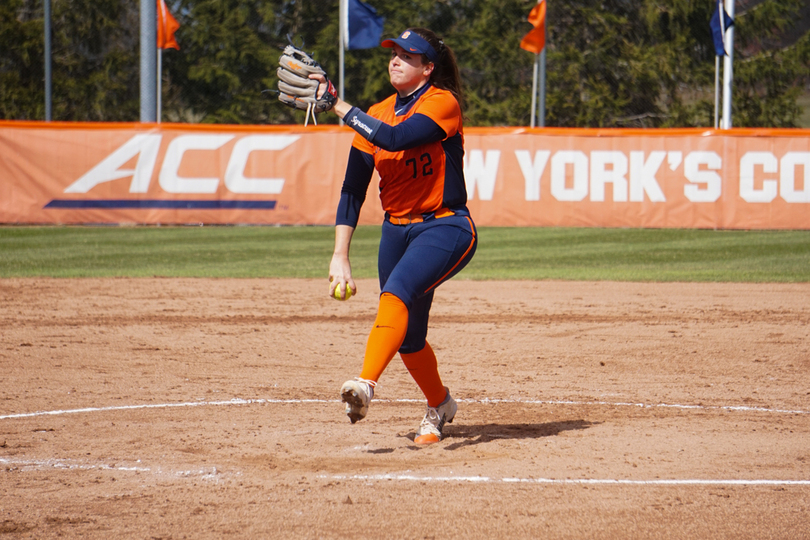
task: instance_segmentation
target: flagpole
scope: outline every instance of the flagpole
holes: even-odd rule
[[[546,90],[546,49],[545,44],[540,54],[540,69],[539,90],[540,92],[538,121],[539,127],[545,127],[545,112]]]
[[[546,54],[545,47],[546,43],[545,30],[546,30],[545,17],[546,6],[543,0],[539,0],[529,14],[528,21],[535,27],[523,37],[520,44],[521,48],[535,54],[533,69],[530,126],[532,128],[545,126],[546,73],[545,74]]]
[[[158,46],[157,53],[158,51],[157,60],[157,85],[156,104],[157,102],[156,111],[157,111],[156,118],[157,123],[161,123],[162,112],[161,114],[162,108],[162,55],[163,49]]]
[[[51,18],[51,0],[44,0],[44,50],[45,90],[45,120],[50,122],[52,119],[52,41]]]
[[[345,52],[348,17],[348,9],[347,0],[340,0],[339,5],[339,86],[338,91],[340,100],[344,100],[344,82],[345,60]],[[339,119],[339,125],[344,125],[343,119]]]
[[[726,56],[724,57],[723,78],[723,106],[722,125],[723,129],[730,129],[732,126],[732,95],[734,40],[734,25],[725,30],[725,44]],[[726,11],[733,20],[735,12],[735,0],[725,0]]]
[[[155,122],[156,116],[155,102],[156,88],[156,65],[156,27],[157,15],[156,10],[157,6],[155,0],[140,0],[140,122]]]
[[[530,127],[533,128],[536,126],[536,113],[538,78],[540,58],[540,54],[535,54],[535,60],[533,68],[532,95],[531,104],[531,112]]]
[[[715,88],[714,111],[714,128],[718,129],[719,125],[718,114],[719,116],[720,98],[720,83],[719,79],[720,61],[720,57],[715,54]]]
[[[546,90],[546,50],[547,38],[546,34],[547,24],[546,25],[547,13],[543,20],[543,47],[540,54],[540,78],[539,83],[540,89],[540,98],[539,106],[540,110],[539,115],[539,127],[545,127],[545,112]]]

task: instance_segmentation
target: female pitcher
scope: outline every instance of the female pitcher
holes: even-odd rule
[[[344,383],[340,391],[352,424],[365,417],[379,377],[397,352],[427,399],[427,411],[414,439],[419,445],[441,441],[443,426],[454,419],[458,406],[439,376],[436,357],[426,338],[429,314],[436,287],[466,267],[477,247],[477,232],[468,210],[463,168],[462,88],[455,57],[450,48],[430,30],[411,27],[397,38],[383,41],[381,45],[392,50],[389,66],[390,81],[397,93],[364,112],[339,99],[332,110],[357,132],[353,141],[336,216],[335,249],[330,265],[330,295],[345,296],[346,286],[356,293],[349,257],[350,243],[374,168],[380,174],[380,197],[385,214],[379,251],[378,266],[381,294],[376,319],[368,340],[360,376]]]

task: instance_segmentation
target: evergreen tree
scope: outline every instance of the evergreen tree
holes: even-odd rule
[[[120,121],[138,119],[139,103],[139,75],[138,52],[139,12],[137,6],[126,0],[54,0],[52,7],[52,33],[53,120]],[[44,119],[44,22],[41,2],[32,0],[7,0],[0,7],[0,50],[4,51],[0,63],[0,117],[12,119]]]
[[[645,0],[639,3],[622,0],[550,2],[551,44],[549,48],[549,125],[571,126],[640,127],[713,126],[714,92],[714,51],[709,23],[714,3],[689,0]],[[802,0],[766,0],[753,9],[736,13],[732,124],[736,126],[771,126],[794,127],[801,111],[795,102],[810,72],[807,43],[810,33],[806,33],[794,46],[780,49],[778,39],[796,19]]]
[[[548,0],[547,40],[546,126],[637,127],[712,126],[714,104],[714,52],[709,22],[715,2],[708,0]],[[338,84],[338,0],[166,0],[169,8],[181,24],[176,36],[181,49],[163,51],[163,120],[187,122],[281,124],[301,122],[304,114],[282,106],[273,95],[261,91],[276,88],[276,61],[289,36],[317,59]],[[456,53],[467,96],[467,126],[529,125],[534,55],[519,48],[521,37],[532,28],[526,19],[536,0],[416,0],[394,3],[368,0],[385,19],[384,37],[394,37],[407,27],[429,27],[443,37]],[[139,0],[53,0],[53,99],[55,120],[137,121],[139,114]],[[810,70],[810,9],[804,0],[744,0],[736,13],[733,100],[733,126],[795,127],[802,112],[796,101],[808,82]],[[39,119],[44,118],[44,79],[41,0],[4,0],[0,9],[0,118]],[[363,109],[393,93],[387,77],[388,50],[378,48],[345,52],[345,98]],[[335,115],[320,115],[319,121],[337,123]],[[804,14],[804,27],[795,26]]]
[[[8,118],[24,120],[42,119],[45,115],[44,93],[43,30],[43,16],[39,3],[32,0],[7,0],[0,4],[0,50],[4,51],[0,58],[0,118]]]
[[[735,46],[733,125],[751,127],[797,127],[797,121],[803,111],[796,101],[803,89],[810,80],[810,31],[793,40],[786,37],[795,26],[797,15],[803,7],[805,15],[810,17],[810,7],[801,0],[773,0],[764,2],[738,15],[735,21]]]
[[[53,119],[59,120],[106,121],[137,121],[139,117],[140,84],[139,51],[140,12],[137,3],[127,0],[53,0]]]
[[[261,95],[262,90],[275,86],[275,66],[283,41],[285,12],[283,3],[258,0],[182,0],[168,4],[180,24],[180,28],[175,35],[181,51],[167,50],[164,54],[164,118],[176,121],[199,121],[211,123],[263,123],[268,121],[277,107]]]

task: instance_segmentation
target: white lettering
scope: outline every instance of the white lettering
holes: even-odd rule
[[[605,201],[605,185],[610,182],[613,186],[613,202],[626,202],[628,198],[628,184],[626,176],[628,169],[627,157],[620,151],[592,151],[590,158],[590,188],[592,201],[601,202]],[[608,170],[607,164],[612,165]]]
[[[747,202],[752,203],[769,203],[777,197],[778,183],[775,179],[764,179],[762,183],[762,189],[755,189],[755,167],[761,165],[764,173],[777,173],[778,163],[776,158],[771,152],[746,152],[740,160],[740,176],[739,180],[740,186],[740,197]]]
[[[274,151],[281,150],[292,144],[300,138],[300,136],[266,135],[250,135],[239,139],[234,146],[225,174],[225,183],[228,190],[234,193],[251,194],[281,194],[284,184],[284,178],[249,178],[244,175],[250,153],[256,151]]]
[[[99,184],[131,176],[130,193],[146,193],[149,185],[156,161],[161,141],[161,135],[149,134],[139,134],[134,136],[76,181],[65,189],[65,193],[86,193]],[[138,158],[134,169],[122,169],[120,168],[136,156]]]
[[[550,156],[550,151],[536,151],[534,161],[532,161],[529,150],[515,150],[515,154],[524,178],[525,190],[525,201],[535,201],[540,200],[540,179],[544,172]]]
[[[588,158],[582,151],[560,151],[555,153],[552,159],[551,180],[551,190],[552,196],[559,201],[579,201],[584,199],[588,193]],[[567,188],[567,165],[571,164],[573,171],[573,188]]]
[[[184,178],[179,176],[178,172],[185,152],[189,150],[216,150],[232,139],[234,135],[181,135],[172,140],[167,150],[159,175],[160,186],[169,193],[202,193],[211,194],[217,191],[219,181],[218,177]]]
[[[781,169],[780,180],[780,195],[787,203],[806,203],[810,202],[810,152],[788,152],[782,157],[780,165]],[[803,182],[803,189],[796,189],[796,168],[801,165],[804,169]]]
[[[353,117],[351,121],[352,125],[353,125],[358,127],[370,135],[372,133],[372,129],[367,125],[361,121],[356,117]]]
[[[629,180],[630,201],[635,202],[643,202],[645,193],[651,202],[665,202],[666,199],[656,179],[656,174],[668,153],[661,151],[654,151],[650,153],[649,158],[645,161],[643,151],[630,151],[630,167]]]
[[[473,199],[477,185],[480,200],[492,200],[497,176],[500,154],[500,150],[490,150],[486,151],[486,158],[481,150],[470,150],[468,160],[465,155],[464,163],[465,161],[464,171],[467,190],[469,199]]]
[[[716,202],[722,194],[722,178],[714,171],[722,168],[722,160],[717,153],[706,151],[698,151],[687,154],[684,165],[684,175],[690,183],[684,186],[684,194],[690,202]],[[704,190],[694,184],[705,184]],[[710,170],[702,170],[700,165],[704,165]]]

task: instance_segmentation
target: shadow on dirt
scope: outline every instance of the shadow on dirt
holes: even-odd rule
[[[444,427],[444,439],[454,441],[443,448],[447,450],[452,450],[502,439],[520,440],[525,439],[537,439],[545,437],[555,436],[565,431],[583,430],[602,422],[593,422],[581,420],[576,420],[535,424],[500,424],[466,425],[455,427],[451,425]]]

